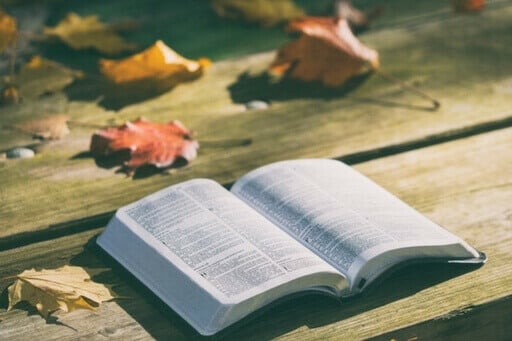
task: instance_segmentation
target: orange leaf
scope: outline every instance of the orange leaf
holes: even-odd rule
[[[117,84],[136,84],[142,82],[154,82],[165,87],[172,87],[179,83],[200,77],[204,71],[211,63],[208,59],[202,58],[197,61],[187,59],[181,56],[160,40],[152,46],[141,52],[121,60],[114,60],[100,59],[100,68],[103,75],[111,81]]]
[[[108,156],[114,154],[121,155],[120,159],[130,171],[146,164],[154,165],[158,168],[163,168],[171,166],[175,160],[179,157],[183,158],[188,161],[195,159],[199,146],[198,142],[191,138],[192,132],[184,126],[178,121],[173,121],[167,124],[152,123],[143,118],[131,122],[127,122],[123,125],[119,127],[103,129],[95,133],[92,137],[90,148],[91,154],[95,157]]]
[[[466,12],[479,11],[483,9],[485,5],[485,0],[452,0],[452,4],[453,4],[455,10],[459,12]]]
[[[0,52],[14,43],[17,37],[18,32],[17,31],[17,27],[16,20],[12,17],[8,15],[0,9]]]
[[[282,47],[279,51],[276,59],[270,67],[270,71],[275,74],[308,81],[320,80],[327,86],[339,86],[353,76],[369,70],[375,70],[379,68],[379,57],[376,51],[365,46],[352,34],[346,19],[323,17],[307,17],[291,22],[288,27],[289,31],[302,33],[299,38]]]

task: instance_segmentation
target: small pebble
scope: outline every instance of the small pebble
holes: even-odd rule
[[[245,106],[247,110],[263,110],[268,108],[269,106],[269,104],[267,102],[259,100],[254,100],[246,103]]]
[[[30,158],[34,157],[35,153],[33,150],[26,148],[21,147],[17,147],[10,150],[6,153],[7,158],[11,159],[22,158]]]

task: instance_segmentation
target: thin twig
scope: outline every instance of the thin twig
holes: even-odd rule
[[[412,92],[421,97],[431,102],[433,106],[433,110],[437,110],[441,105],[440,102],[429,95],[418,89],[406,83],[401,80],[394,77],[387,73],[379,69],[375,71],[375,73],[384,79],[390,82],[398,85],[403,89]]]

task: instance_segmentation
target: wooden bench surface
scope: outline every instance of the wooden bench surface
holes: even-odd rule
[[[257,76],[272,62],[274,51],[215,63],[204,78],[192,83],[180,86],[160,97],[127,107],[119,112],[109,111],[91,101],[69,101],[60,93],[45,99],[27,100],[21,105],[1,109],[4,125],[10,125],[27,118],[65,110],[72,120],[84,125],[71,125],[71,134],[61,140],[41,146],[40,153],[33,159],[0,163],[0,181],[1,195],[0,217],[3,227],[0,231],[0,240],[5,245],[11,239],[35,231],[66,229],[71,221],[109,212],[165,186],[195,177],[209,177],[222,183],[231,182],[249,170],[276,160],[304,157],[336,157],[419,141],[428,141],[466,129],[479,129],[481,124],[512,121],[509,103],[512,71],[512,37],[505,28],[512,13],[512,6],[495,6],[478,15],[456,16],[449,12],[441,19],[421,23],[418,27],[407,25],[365,33],[360,39],[380,51],[383,69],[408,83],[419,82],[421,88],[440,100],[443,106],[437,111],[422,110],[428,103],[375,76],[369,78],[353,91],[344,96],[336,94],[322,95],[327,90],[292,83],[273,87]],[[84,127],[85,124],[105,125],[113,121],[119,124],[141,116],[163,123],[177,118],[197,132],[199,140],[252,139],[252,145],[240,147],[203,148],[191,166],[169,175],[160,175],[134,180],[110,169],[99,168],[91,157],[79,157],[88,151],[91,135],[97,129]],[[11,129],[2,129],[0,133],[0,149],[34,141]],[[245,111],[242,104],[249,99],[271,99],[272,107],[265,111]],[[240,81],[240,75],[249,70],[256,76]],[[469,32],[467,27],[478,27]],[[233,102],[240,96],[241,103]]]
[[[3,128],[0,132],[0,150],[35,142],[9,127],[25,119],[63,112],[71,117],[71,134],[61,140],[39,145],[35,159],[0,161],[0,291],[0,339],[73,339],[82,338],[177,339],[200,338],[191,327],[95,245],[95,239],[115,209],[161,188],[190,178],[209,177],[227,185],[249,170],[273,161],[304,157],[325,157],[345,160],[414,207],[487,254],[490,261],[481,268],[429,265],[401,270],[363,296],[341,303],[326,297],[308,296],[279,304],[228,329],[216,338],[237,339],[359,339],[363,338],[392,339],[486,336],[504,338],[510,333],[512,282],[511,250],[512,234],[511,194],[512,190],[512,109],[512,39],[511,30],[512,1],[491,1],[483,12],[475,15],[455,15],[444,0],[415,5],[399,0],[389,2],[389,10],[373,28],[360,36],[362,41],[379,51],[383,70],[437,97],[443,105],[436,112],[428,109],[429,104],[374,75],[336,92],[293,82],[271,85],[262,74],[276,52],[257,52],[276,47],[287,38],[271,28],[274,37],[258,28],[206,19],[198,30],[206,36],[194,43],[192,33],[183,29],[176,45],[194,56],[205,55],[210,48],[215,62],[202,79],[178,87],[158,97],[114,111],[102,106],[97,99],[72,97],[82,92],[95,94],[95,85],[85,81],[75,84],[71,92],[58,92],[42,98],[28,98],[20,105],[0,108]],[[98,166],[86,153],[95,125],[118,124],[141,116],[163,122],[178,119],[197,132],[199,142],[204,141],[197,160],[187,167],[170,172],[132,178]],[[7,313],[5,289],[13,280],[3,279],[30,268],[51,268],[66,264],[110,269],[95,280],[115,284],[114,291],[125,298],[102,304],[97,312],[83,311],[56,314],[48,323],[30,307],[22,304]],[[245,111],[243,103],[255,99],[271,101],[269,110]],[[45,80],[58,83],[60,75],[49,74],[38,80],[22,80],[27,88],[38,88]],[[254,39],[253,43],[245,41],[238,47],[229,47],[226,32]],[[183,13],[206,16],[206,3],[184,6]],[[116,5],[97,5],[109,19]],[[141,30],[133,39],[149,44],[148,32]],[[87,57],[78,56],[67,65],[75,67]],[[250,144],[227,146],[243,139],[250,139]],[[126,14],[136,13],[135,6],[126,8]],[[167,18],[161,15],[154,20],[162,22]],[[173,32],[167,32],[171,47]],[[92,14],[83,6],[81,14]],[[225,42],[225,50],[214,41]],[[172,17],[182,17],[178,9]],[[317,9],[328,3],[320,1]]]
[[[503,299],[511,299],[512,285],[510,200],[512,153],[507,152],[512,142],[512,128],[510,128],[359,164],[356,168],[431,218],[487,254],[489,262],[476,270],[465,267],[433,265],[406,269],[380,284],[364,296],[340,303],[330,298],[310,296],[279,305],[257,317],[233,328],[226,337],[233,340],[256,336],[260,338],[279,337],[283,339],[345,337],[349,339],[367,338],[420,322],[455,318],[469,310]],[[185,338],[198,337],[190,327],[95,245],[95,238],[101,229],[87,231],[6,251],[0,254],[0,278],[6,277],[31,267],[54,267],[69,264],[98,268],[109,268],[113,270],[97,278],[103,282],[113,283],[116,293],[126,298],[102,304],[97,312],[79,311],[67,314],[58,314],[60,324],[48,324],[30,308],[0,312],[2,331],[8,338],[18,338],[34,333],[42,338],[55,335],[64,338],[90,337],[111,333],[115,336],[129,335],[133,337],[150,334],[156,338],[171,335]],[[4,289],[13,280],[1,280],[0,288]],[[508,325],[494,325],[497,331]],[[512,317],[510,305],[505,316]]]

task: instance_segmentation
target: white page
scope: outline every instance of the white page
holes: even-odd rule
[[[261,216],[213,180],[199,179],[173,186],[160,195],[153,195],[123,209],[124,213],[164,245],[187,267],[193,271],[206,289],[219,292],[227,298],[237,301],[296,278],[319,271],[335,273],[337,271],[313,253]]]
[[[390,250],[425,245],[434,245],[465,244],[462,240],[435,224],[376,184],[344,164],[333,160],[319,159],[317,160],[297,160],[280,162],[262,167],[244,176],[233,185],[232,192],[292,235],[350,278],[354,278],[362,266],[372,257]],[[461,253],[466,257],[479,256],[476,252],[465,251]]]

